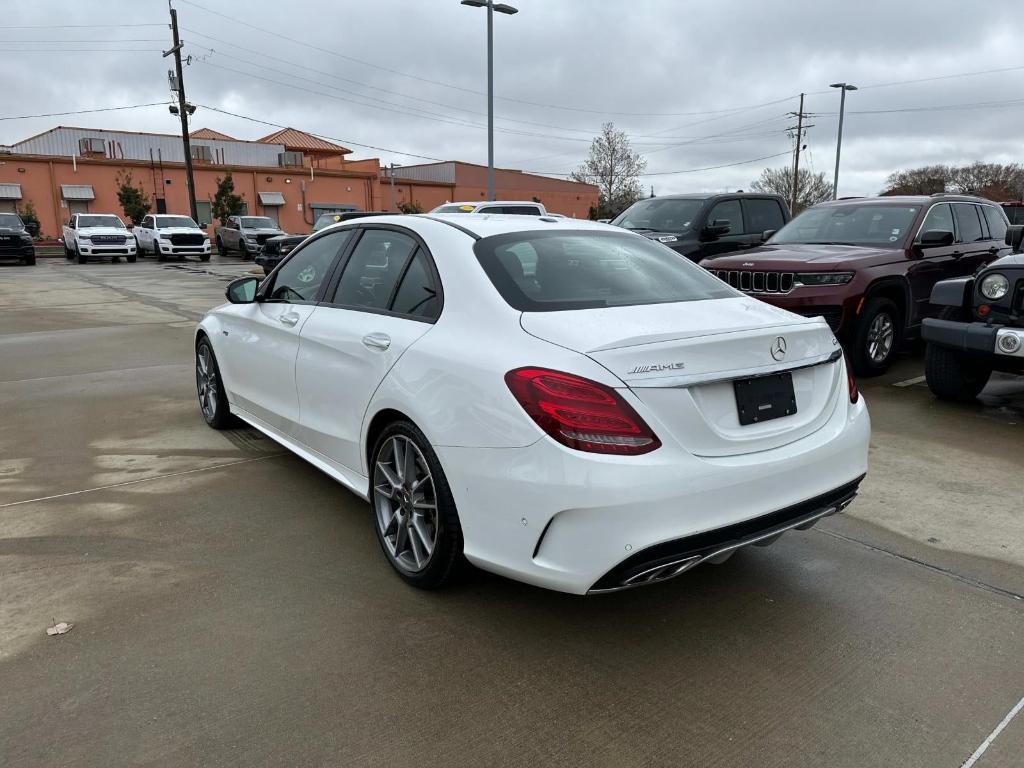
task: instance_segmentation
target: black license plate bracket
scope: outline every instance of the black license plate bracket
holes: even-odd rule
[[[779,373],[734,381],[734,390],[739,421],[741,427],[795,414],[797,407],[791,373],[787,371]]]

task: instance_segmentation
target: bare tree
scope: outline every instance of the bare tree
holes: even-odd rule
[[[796,205],[791,214],[796,215],[805,209],[831,198],[832,190],[823,173],[815,173],[801,167],[797,176]],[[751,183],[751,189],[757,192],[781,195],[788,203],[792,198],[793,171],[790,166],[764,169],[759,178]]]
[[[888,177],[883,195],[930,194],[953,192],[978,195],[997,200],[1019,199],[1024,193],[1024,167],[1018,164],[1005,164],[976,162],[965,166],[932,165],[914,169],[896,171]]]
[[[617,214],[643,196],[638,176],[646,169],[646,161],[637,153],[633,152],[626,134],[615,129],[613,122],[603,124],[601,134],[593,140],[588,158],[570,177],[572,180],[597,185],[599,192],[598,218],[606,218]]]
[[[887,178],[886,187],[881,194],[886,196],[897,195],[927,195],[945,192],[951,187],[954,168],[943,165],[932,165],[915,169],[899,170],[893,173]]]

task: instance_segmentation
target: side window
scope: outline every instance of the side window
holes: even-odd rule
[[[1001,242],[1004,241],[1007,228],[1007,224],[1000,209],[990,205],[985,205],[980,207],[987,221],[991,237]]]
[[[352,307],[381,310],[387,310],[391,303],[393,293],[409,259],[417,248],[417,243],[409,235],[390,230],[366,229],[348,260],[336,289],[332,303]]]
[[[539,209],[533,206],[523,205],[518,206],[504,206],[503,211],[505,214],[520,215],[530,215],[535,216],[542,215]]]
[[[927,214],[915,239],[915,242],[919,243],[921,238],[922,233],[935,230],[940,231],[955,232],[955,228],[950,204],[943,203],[933,206]]]
[[[487,214],[498,214],[503,213],[502,207],[494,206],[479,209],[476,213]]]
[[[415,254],[399,284],[391,310],[397,313],[431,319],[436,318],[439,310],[438,293],[432,272],[429,267],[427,254],[420,248]]]
[[[712,209],[707,218],[706,225],[710,226],[717,219],[721,219],[728,220],[730,225],[730,235],[737,235],[745,232],[741,205],[739,200],[728,200],[717,203]]]
[[[351,231],[340,231],[331,233],[310,242],[296,252],[279,268],[266,300],[290,302],[311,301],[315,300],[316,296],[336,257],[351,235]]]
[[[781,229],[785,222],[784,214],[778,200],[753,198],[742,201],[746,222],[745,231],[751,233],[763,233],[764,231]]]
[[[981,224],[978,218],[977,207],[971,204],[957,204],[952,207],[954,207],[956,219],[959,226],[959,241],[965,243],[971,243],[980,241],[985,239],[982,230]]]

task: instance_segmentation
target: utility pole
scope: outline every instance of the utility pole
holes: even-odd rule
[[[391,202],[390,209],[397,210],[396,206],[395,187],[395,165],[392,161],[390,164],[390,180]]]
[[[857,90],[857,86],[843,82],[830,84],[830,87],[840,89],[841,93],[841,101],[839,115],[834,178],[832,199],[837,199],[838,195],[838,183],[840,164],[841,146],[842,140],[846,93],[849,91]]]
[[[804,107],[804,102],[805,94],[801,92],[799,111],[796,113],[788,113],[797,117],[796,136],[796,140],[792,180],[790,194],[790,205],[791,213],[795,216],[798,197],[799,169],[800,154],[803,146],[803,135],[806,128],[813,127],[813,125],[804,126],[803,121],[805,116]]]
[[[488,93],[488,145],[487,200],[492,202],[495,198],[494,162],[494,114],[493,61],[493,15],[495,11],[508,15],[515,15],[519,9],[504,3],[496,3],[492,0],[461,0],[462,5],[487,9],[487,71]]]
[[[195,108],[186,103],[181,53],[182,43],[180,42],[176,10],[171,6],[170,11],[173,46],[169,51],[163,53],[163,58],[173,54],[175,60],[176,76],[176,89],[178,96],[178,105],[177,109],[181,123],[187,189],[189,198],[190,214],[193,220],[198,222],[198,217],[188,123],[188,116]]]

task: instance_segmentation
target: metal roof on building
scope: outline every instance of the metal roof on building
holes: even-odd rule
[[[314,154],[349,154],[353,151],[305,132],[292,128],[284,128],[260,139],[259,142],[270,142],[282,144],[290,151],[301,151]]]
[[[262,192],[258,192],[259,202],[265,206],[282,206],[286,203],[282,193],[274,191]]]
[[[0,199],[9,200],[18,200],[22,199],[21,185],[17,183],[0,183]]]
[[[83,138],[98,138],[105,142],[106,156],[112,159],[122,159],[163,162],[185,162],[181,137],[173,135],[65,127],[58,127],[12,145],[13,154],[25,154],[63,156],[81,155],[79,141]],[[195,139],[191,142],[192,146],[209,146],[214,156],[220,156],[224,164],[232,165],[265,167],[278,165],[278,155],[285,150],[285,145],[281,144],[233,140]]]
[[[189,133],[190,138],[201,139],[209,139],[231,141],[237,140],[227,135],[209,128],[204,127],[193,131]]]
[[[382,182],[390,181],[393,169],[395,180],[406,180],[438,183],[443,184],[455,184],[455,162],[442,162],[438,163],[409,166],[397,166],[393,168],[382,168],[380,178]]]
[[[60,185],[62,198],[66,200],[79,200],[90,201],[95,199],[95,193],[92,185]]]

